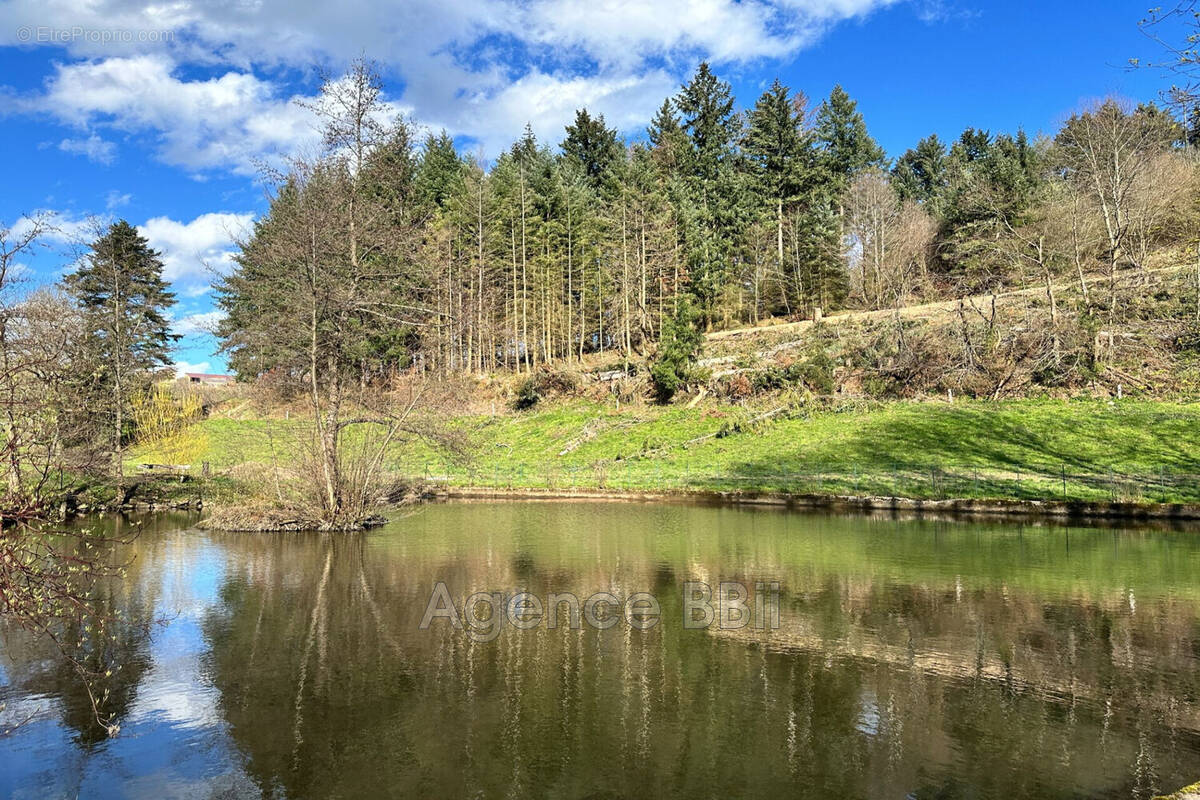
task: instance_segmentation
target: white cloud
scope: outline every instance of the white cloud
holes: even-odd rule
[[[189,222],[181,222],[165,217],[155,217],[138,226],[139,232],[148,239],[152,247],[161,251],[164,264],[164,277],[170,281],[187,285],[206,285],[213,272],[226,273],[233,265],[233,255],[237,252],[236,241],[248,232],[254,218],[253,214],[219,212],[202,214]]]
[[[210,335],[214,333],[217,326],[225,316],[223,312],[217,311],[210,311],[191,314],[174,321],[171,326],[174,332],[181,335]]]
[[[564,135],[564,126],[573,121],[575,110],[585,106],[594,112],[603,114],[608,124],[626,132],[635,130],[644,124],[666,97],[677,89],[677,80],[660,69],[643,75],[618,78],[598,77],[565,78],[534,72],[491,93],[481,93],[463,100],[458,116],[448,128],[475,137],[490,156],[495,156],[510,144],[526,123],[530,123],[541,140],[556,144]]]
[[[186,373],[209,373],[211,367],[208,361],[193,363],[186,361],[176,361],[174,365],[176,373],[176,377],[181,377]]]
[[[69,54],[86,60],[57,66],[42,97],[16,101],[16,107],[47,114],[88,131],[103,126],[156,138],[159,159],[199,174],[215,168],[249,175],[261,157],[292,152],[315,139],[309,114],[265,75],[279,74],[277,67],[306,70],[314,63],[339,65],[362,53],[381,59],[389,76],[404,81],[403,102],[425,125],[480,139],[491,156],[517,136],[527,119],[547,141],[557,141],[573,110],[584,105],[606,112],[606,118],[627,132],[640,128],[657,105],[702,58],[724,65],[788,57],[815,40],[832,25],[904,0],[400,0],[379,5],[369,0],[347,0],[339,5],[308,0],[257,0],[253,3],[211,4],[187,0],[160,5],[141,0],[93,0],[83,5],[69,0],[11,0],[5,7],[0,45],[22,25],[175,31],[173,42],[120,42],[105,47],[83,37],[64,43]],[[204,77],[188,77],[179,65],[205,66]]]
[[[309,113],[278,93],[274,85],[249,73],[232,71],[204,80],[186,80],[175,76],[175,64],[164,55],[145,55],[57,65],[42,96],[17,102],[18,108],[50,114],[62,122],[84,128],[103,125],[133,133],[145,133],[155,136],[158,156],[163,162],[198,172],[218,167],[244,174],[255,173],[258,159],[280,153],[287,154],[316,139]]]
[[[122,193],[115,190],[110,190],[106,196],[106,209],[111,211],[129,204],[132,199],[131,193]]]
[[[59,150],[76,155],[84,155],[90,160],[103,164],[108,165],[114,161],[116,153],[116,144],[106,140],[94,133],[85,139],[71,138],[65,138],[58,145]]]
[[[44,232],[40,239],[47,244],[77,246],[92,240],[100,229],[100,223],[95,217],[77,214],[69,211],[42,210],[21,218],[12,224],[12,238],[22,237],[33,228],[35,219],[41,220]]]
[[[8,265],[5,275],[5,279],[6,283],[17,283],[24,282],[32,278],[33,274],[33,270],[25,262],[15,262]]]

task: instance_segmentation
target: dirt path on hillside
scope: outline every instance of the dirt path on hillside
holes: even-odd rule
[[[891,318],[898,314],[902,318],[911,319],[932,318],[954,311],[960,303],[959,297],[948,300],[938,301],[889,309],[837,312],[823,318],[822,322],[834,325],[844,322],[858,322]],[[815,324],[812,320],[801,320],[792,322],[743,327],[706,334],[706,340],[711,342],[752,337],[762,334],[803,332]],[[977,305],[989,303],[994,296],[999,307],[1005,300],[1032,295],[1045,294],[1046,288],[1043,284],[991,294],[965,295],[960,301]],[[1150,274],[1176,272],[1194,267],[1192,263],[1145,270],[1132,271],[1122,274],[1121,278],[1142,276]],[[1067,291],[1078,287],[1078,280],[1054,284],[1054,291]],[[1107,278],[1101,275],[1092,275],[1088,277],[1088,286],[1094,286]]]

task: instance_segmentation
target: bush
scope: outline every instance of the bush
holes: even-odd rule
[[[578,377],[572,372],[557,370],[543,366],[517,384],[513,406],[519,410],[525,410],[533,407],[542,399],[557,395],[562,396],[574,394],[579,388]]]
[[[743,372],[727,377],[719,388],[720,395],[731,400],[743,400],[749,398],[753,393],[754,388],[751,382]]]
[[[1185,324],[1175,339],[1175,345],[1177,350],[1182,353],[1193,354],[1200,354],[1200,321],[1192,320]]]
[[[661,403],[668,403],[681,387],[694,378],[693,366],[703,344],[703,336],[697,326],[698,317],[686,296],[680,299],[675,315],[667,322],[655,361],[650,368],[650,375],[656,398]]]
[[[755,374],[753,387],[756,392],[778,391],[802,386],[817,394],[832,394],[836,386],[834,372],[836,364],[823,350],[815,353],[805,360],[794,362],[785,366],[781,365],[772,366]]]

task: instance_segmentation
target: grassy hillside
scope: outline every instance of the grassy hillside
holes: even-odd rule
[[[469,434],[471,458],[449,460],[416,442],[398,446],[388,467],[398,476],[426,478],[462,485],[564,488],[759,490],[918,497],[974,497],[1099,500],[1200,501],[1200,404],[1128,400],[1015,400],[1000,402],[898,402],[807,412],[790,409],[766,417],[775,407],[625,407],[571,401],[520,412],[455,417],[450,423]],[[214,471],[237,475],[245,464],[286,465],[302,428],[297,421],[210,419],[204,422],[203,456]],[[130,462],[155,461],[154,453],[134,452]]]

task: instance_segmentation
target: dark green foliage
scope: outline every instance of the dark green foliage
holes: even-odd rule
[[[573,373],[543,366],[517,384],[513,406],[518,410],[524,410],[534,407],[540,400],[554,396],[568,396],[574,394],[579,388],[578,377]]]
[[[792,227],[792,241],[788,242],[795,260],[791,286],[793,305],[806,315],[816,306],[826,311],[842,307],[849,292],[849,280],[845,269],[840,224],[829,197],[815,193],[798,211]]]
[[[1200,103],[1193,105],[1187,116],[1186,142],[1188,146],[1195,148],[1200,146]]]
[[[461,193],[464,187],[465,164],[458,155],[450,136],[443,130],[437,135],[430,134],[427,138],[415,171],[415,190],[422,201],[432,206],[444,208],[454,196]],[[411,160],[411,149],[406,149],[396,154],[396,159],[406,164]],[[400,175],[398,183],[403,184],[406,175]]]
[[[935,133],[919,141],[916,147],[905,152],[897,161],[892,171],[893,183],[901,199],[912,199],[937,212],[947,183],[947,149]]]
[[[766,193],[766,199],[787,202],[798,196],[812,167],[810,143],[803,127],[802,108],[790,95],[789,89],[776,80],[759,99],[749,118],[749,126],[745,141],[745,151],[754,168],[759,183]]]
[[[785,366],[773,366],[754,374],[753,381],[753,389],[757,392],[768,392],[798,387],[802,387],[819,394],[831,394],[835,388],[834,370],[835,362],[823,351],[818,351],[806,359],[797,361]]]
[[[834,87],[828,99],[822,103],[817,112],[814,131],[821,153],[821,163],[839,191],[845,188],[854,175],[871,166],[884,166],[885,155],[882,149],[868,133],[862,114],[857,109],[857,105],[839,85]]]
[[[1029,142],[1022,130],[1014,136],[1003,134],[993,137],[986,131],[968,128],[951,148],[946,167],[946,186],[938,207],[942,222],[938,246],[942,267],[949,272],[986,275],[993,270],[989,261],[994,251],[990,244],[1006,226],[1018,223],[1045,184],[1046,168],[1044,153]]]
[[[80,307],[102,371],[110,376],[117,371],[134,372],[151,370],[171,364],[170,349],[177,337],[171,334],[166,312],[176,300],[162,276],[163,264],[160,253],[150,248],[148,241],[128,222],[120,220],[109,227],[106,233],[90,245],[90,252],[81,265],[64,279],[64,285]]]
[[[162,275],[164,265],[158,252],[124,219],[115,223],[90,246],[90,252],[76,270],[64,278],[64,285],[79,307],[84,327],[84,362],[92,368],[90,373],[79,377],[81,395],[92,399],[82,405],[105,409],[97,430],[106,452],[117,455],[116,471],[120,474],[119,452],[131,431],[127,407],[135,393],[148,383],[154,371],[171,364],[170,349],[179,337],[171,333],[166,312],[176,301]]]
[[[1175,342],[1176,349],[1180,352],[1195,355],[1200,355],[1200,320],[1192,319],[1187,322],[1176,337]]]
[[[683,385],[691,378],[695,361],[703,346],[703,335],[699,329],[699,318],[689,299],[685,295],[680,300],[674,316],[666,323],[658,352],[650,368],[650,376],[657,400],[664,403],[669,402]]]
[[[607,127],[602,114],[592,117],[586,109],[581,109],[576,112],[574,124],[566,126],[567,135],[561,146],[566,157],[575,160],[582,168],[585,175],[594,188],[600,187],[616,161],[620,158],[621,150],[616,130]]]
[[[708,323],[714,318],[716,303],[732,272],[742,213],[745,187],[737,168],[736,142],[740,131],[740,120],[734,112],[730,85],[716,77],[706,63],[701,63],[694,77],[683,87],[675,100],[690,146],[685,154],[683,189],[680,213],[690,290],[697,300],[700,312]]]
[[[682,134],[682,130],[680,120],[670,99],[665,99],[653,118],[647,132],[649,140],[654,147],[667,147]]]
[[[689,135],[693,148],[693,165],[702,180],[713,181],[719,177],[723,165],[732,156],[732,147],[740,128],[737,116],[733,110],[733,99],[730,85],[716,77],[706,62],[702,62],[691,80],[683,86],[674,103],[682,117],[682,129]]]

